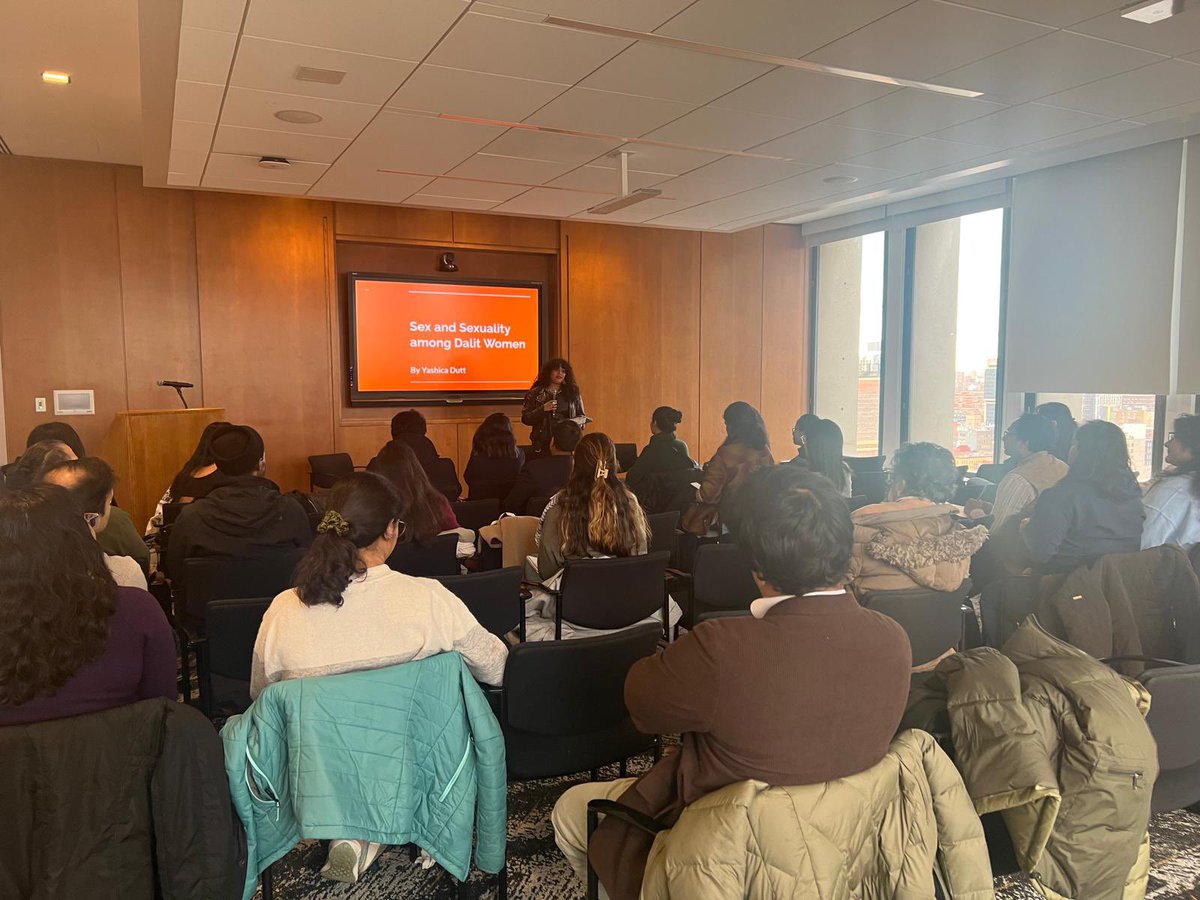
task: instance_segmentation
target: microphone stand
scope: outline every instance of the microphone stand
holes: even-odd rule
[[[184,409],[189,409],[188,404],[182,390],[179,386],[174,386],[174,390],[175,389],[183,405]]]

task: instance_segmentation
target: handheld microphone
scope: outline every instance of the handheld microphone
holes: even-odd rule
[[[193,388],[194,384],[189,382],[169,380],[159,380],[155,382],[157,386],[164,386],[178,389],[183,388]]]

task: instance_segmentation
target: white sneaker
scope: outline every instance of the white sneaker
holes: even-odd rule
[[[359,840],[339,840],[331,841],[326,863],[321,870],[321,875],[328,880],[356,884],[360,877],[370,866],[382,850],[383,844]]]

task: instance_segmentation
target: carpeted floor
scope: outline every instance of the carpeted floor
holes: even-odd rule
[[[409,851],[398,848],[386,850],[357,885],[342,885],[323,880],[319,874],[325,852],[322,843],[309,840],[274,866],[275,900],[450,900],[458,897],[479,900],[496,897],[496,877],[475,871],[460,895],[453,878],[438,867],[425,871],[411,861]],[[549,819],[550,810],[562,791],[586,777],[566,777],[509,786],[508,863],[509,896],[515,900],[584,900],[584,891],[556,848]],[[1160,815],[1152,822],[1152,868],[1147,900],[1185,900],[1200,897],[1200,816],[1181,811]],[[1003,900],[1039,900],[1040,896],[1022,875],[997,879],[997,896]],[[630,761],[630,774],[638,774],[648,766],[648,759]],[[601,778],[616,778],[616,767],[601,771]]]

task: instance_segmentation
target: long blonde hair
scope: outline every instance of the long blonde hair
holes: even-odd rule
[[[620,557],[636,555],[649,541],[649,527],[644,513],[635,497],[619,479],[615,447],[609,437],[601,432],[583,436],[574,452],[572,472],[568,483],[559,496],[563,552],[566,557],[585,557],[594,552]]]

